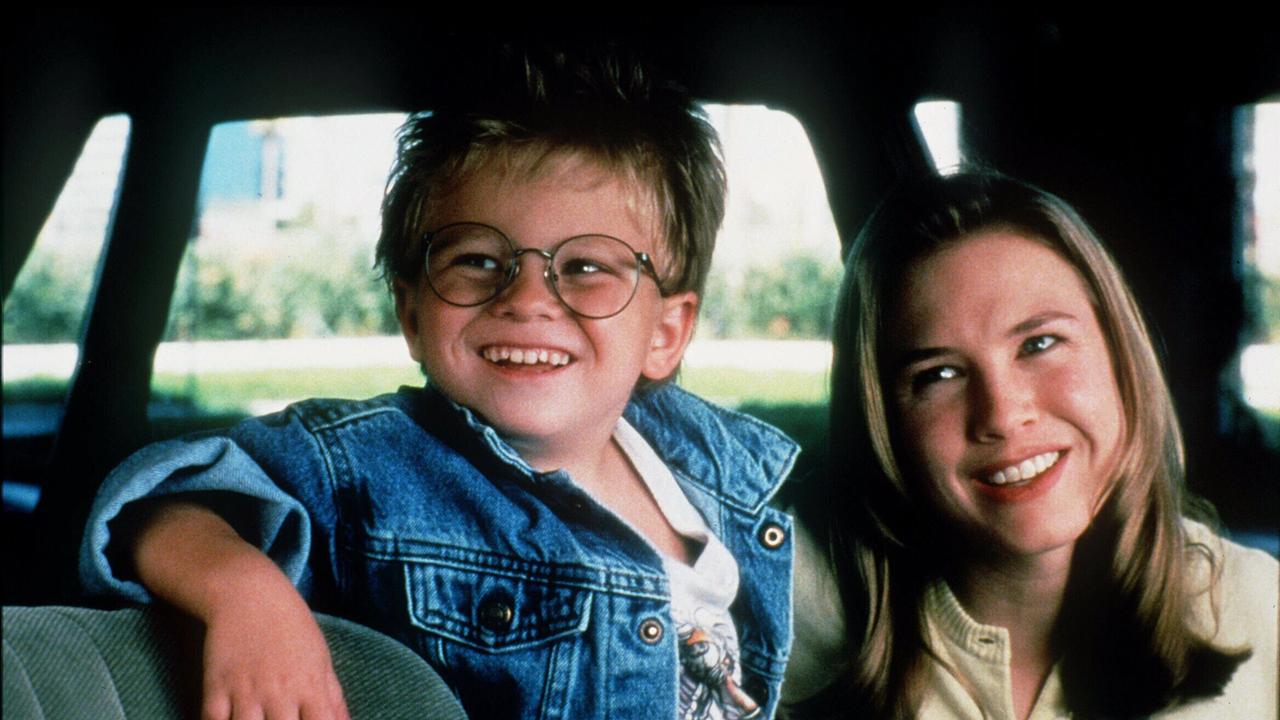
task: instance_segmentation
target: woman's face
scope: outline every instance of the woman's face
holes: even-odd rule
[[[895,409],[895,439],[906,471],[921,482],[945,521],[955,527],[966,551],[1009,556],[1025,556],[1065,550],[1069,552],[1089,524],[1111,474],[1123,432],[1123,412],[1108,347],[1081,277],[1064,259],[1046,245],[1010,231],[993,230],[958,241],[913,265],[891,311],[886,361],[888,404]]]

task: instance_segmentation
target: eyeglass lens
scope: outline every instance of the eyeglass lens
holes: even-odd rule
[[[510,241],[496,230],[483,225],[459,224],[445,227],[431,237],[426,259],[427,278],[433,290],[446,302],[462,306],[478,305],[494,298],[515,278],[518,255],[545,253],[532,249],[515,250]],[[573,312],[588,318],[604,318],[618,313],[629,304],[638,284],[641,269],[634,250],[623,241],[607,236],[587,235],[568,239],[554,248],[547,276],[557,297]]]

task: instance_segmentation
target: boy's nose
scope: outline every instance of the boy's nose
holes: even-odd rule
[[[539,252],[528,252],[519,254],[514,260],[517,264],[515,274],[509,285],[490,303],[491,311],[501,316],[521,319],[537,317],[559,317],[565,310],[552,288],[548,266],[548,259]]]
[[[1036,395],[1029,379],[1020,377],[1017,372],[991,373],[976,372],[969,383],[969,432],[972,439],[979,442],[990,442],[1010,439],[1022,430],[1036,422],[1039,414],[1035,399]]]

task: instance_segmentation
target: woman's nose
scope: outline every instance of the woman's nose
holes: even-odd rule
[[[969,384],[969,431],[972,438],[980,442],[1007,440],[1037,421],[1039,413],[1036,401],[1036,393],[1031,379],[1023,376],[1015,371],[978,373]]]
[[[501,316],[520,319],[539,317],[558,317],[564,312],[564,308],[553,290],[548,272],[548,260],[539,253],[529,252],[518,255],[513,261],[517,264],[514,276],[511,281],[490,304],[490,310]]]

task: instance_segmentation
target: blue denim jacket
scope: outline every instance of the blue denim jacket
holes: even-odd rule
[[[472,718],[673,718],[678,690],[677,638],[670,617],[670,592],[660,559],[648,543],[569,480],[565,471],[536,472],[490,427],[434,390],[408,389],[365,401],[310,400],[218,433],[158,443],[136,453],[107,478],[94,505],[81,554],[81,577],[88,591],[147,601],[141,585],[114,575],[108,555],[113,520],[130,501],[174,493],[200,492],[245,537],[273,557],[317,609],[339,614],[387,632],[418,652],[448,680]],[[740,635],[742,686],[772,717],[791,642],[791,520],[767,504],[789,471],[798,449],[777,430],[746,416],[712,406],[671,384],[636,393],[624,415],[668,464],[683,491],[740,564],[741,588],[731,611]]]

